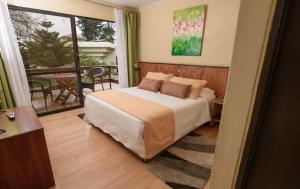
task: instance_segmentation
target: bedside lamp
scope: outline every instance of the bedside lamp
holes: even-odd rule
[[[140,70],[139,69],[139,64],[137,63],[136,62],[133,66],[136,71]]]
[[[0,134],[5,133],[7,131],[5,130],[0,128]],[[6,112],[6,111],[2,109],[2,107],[1,105],[0,114],[2,112]],[[1,102],[1,97],[0,99],[0,104]]]

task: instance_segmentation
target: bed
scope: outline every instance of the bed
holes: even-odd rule
[[[107,133],[143,159],[151,159],[155,154],[146,157],[145,151],[144,134],[144,122],[136,117],[128,113],[117,108],[110,104],[91,95],[87,95],[85,102],[85,115],[84,120],[96,127],[100,128],[103,132]],[[200,98],[196,100],[192,99],[182,99],[171,96],[140,89],[136,87],[130,87],[132,88],[117,89],[121,92],[157,103],[169,108],[174,112],[175,126],[175,135],[174,142],[186,135],[198,127],[209,121],[210,121],[210,109],[212,101],[216,98],[212,90],[205,88],[202,92]],[[147,107],[145,107],[145,111],[147,111]]]

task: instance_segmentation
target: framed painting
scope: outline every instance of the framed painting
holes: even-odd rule
[[[172,56],[201,56],[202,52],[203,38],[204,29],[207,5],[202,5],[180,10],[174,11],[173,16],[173,30],[172,51]]]

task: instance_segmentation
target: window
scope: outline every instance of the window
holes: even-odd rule
[[[29,84],[31,93],[33,107],[38,114],[47,114],[82,106],[84,97],[87,93],[98,90],[109,89],[114,87],[118,87],[117,65],[114,22],[100,20],[44,11],[10,6],[10,15],[15,29]],[[92,79],[89,73],[91,69],[100,67],[106,71],[101,78]],[[89,86],[94,80],[93,87]],[[89,83],[89,85],[84,84]]]

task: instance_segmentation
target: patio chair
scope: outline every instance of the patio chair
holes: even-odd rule
[[[91,69],[90,69],[85,76],[87,76],[88,77],[90,81],[81,81],[81,85],[82,89],[84,88],[88,88],[92,90],[94,93],[95,89],[96,80],[99,79],[98,81],[100,81],[102,88],[103,91],[104,89],[103,82],[103,78],[105,74],[105,69],[102,67],[96,67]]]
[[[30,89],[31,96],[31,100],[32,102],[34,92],[35,93],[38,93],[42,92],[43,94],[44,101],[46,109],[47,109],[47,96],[49,95],[51,96],[51,100],[53,103],[53,97],[52,88],[50,80],[45,79],[45,80],[48,84],[48,86],[45,86],[43,82],[36,80],[31,80],[33,79],[29,80],[28,81]]]

